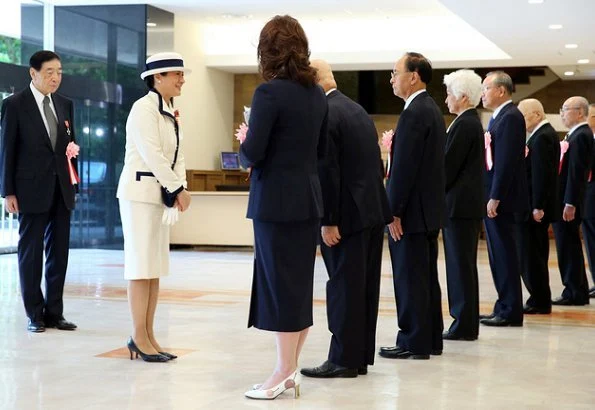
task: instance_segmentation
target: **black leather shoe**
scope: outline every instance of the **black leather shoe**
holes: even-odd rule
[[[175,359],[179,356],[166,352],[160,352],[158,353],[166,357],[171,360]]]
[[[595,287],[591,287],[593,288],[589,289],[589,297],[591,298],[595,298]]]
[[[29,332],[38,333],[45,332],[45,325],[43,321],[33,321],[29,319],[27,329]]]
[[[358,375],[366,375],[368,372],[368,367],[369,366],[366,365],[358,367]]]
[[[489,319],[484,319],[480,320],[480,323],[487,326],[504,327],[520,327],[522,326],[522,322],[514,322],[499,316],[494,316],[493,318]]]
[[[301,374],[308,377],[321,378],[350,378],[357,377],[358,373],[358,368],[349,368],[333,364],[333,363],[327,360],[321,366],[312,368],[304,368],[300,370]]]
[[[60,330],[66,330],[71,331],[76,329],[78,327],[73,323],[68,321],[63,318],[61,318],[55,321],[46,321],[46,327],[49,328],[56,328]]]
[[[588,299],[584,302],[572,301],[574,300],[567,299],[563,297],[558,297],[560,298],[557,298],[552,301],[552,305],[563,306],[581,306],[589,304],[589,300]]]
[[[443,341],[444,340],[457,340],[472,341],[477,340],[477,336],[464,336],[455,334],[448,331],[447,331],[442,334]]]
[[[480,320],[485,319],[491,319],[496,316],[495,315],[493,312],[487,315],[480,314],[479,317]]]
[[[428,360],[431,356],[428,354],[416,354],[398,346],[392,347],[381,347],[379,354],[381,357],[395,359],[405,359],[424,360]]]
[[[551,307],[547,308],[540,308],[538,307],[525,305],[523,309],[523,313],[526,314],[551,314]]]

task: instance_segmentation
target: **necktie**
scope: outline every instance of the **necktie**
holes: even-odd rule
[[[494,120],[494,119],[493,115],[491,118],[490,116],[490,119],[488,123],[487,130],[490,130],[492,124]]]
[[[57,121],[55,116],[50,106],[50,100],[48,96],[45,96],[43,100],[43,111],[47,121],[49,130],[49,135],[52,149],[55,149],[57,138]]]

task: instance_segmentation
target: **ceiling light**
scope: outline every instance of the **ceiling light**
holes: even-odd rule
[[[579,64],[587,64],[591,61],[588,59],[580,59],[576,62]]]
[[[574,71],[567,71],[563,73],[565,74],[563,75],[568,76],[573,76],[575,74]]]
[[[528,0],[528,3],[531,4],[541,4],[545,1],[543,0]]]
[[[155,27],[158,25],[155,23],[151,22],[147,22],[146,25],[148,27]]]
[[[563,25],[561,24],[551,24],[547,27],[550,29],[554,30],[558,30],[563,28]]]
[[[572,44],[567,44],[566,43],[565,48],[570,49],[574,49],[578,48],[578,45],[576,44],[570,43]]]

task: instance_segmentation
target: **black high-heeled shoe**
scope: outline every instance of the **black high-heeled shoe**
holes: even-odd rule
[[[166,362],[170,360],[169,358],[164,355],[160,354],[153,355],[151,354],[146,354],[141,351],[136,345],[131,336],[127,342],[127,346],[130,353],[130,360],[133,360],[133,353],[136,353],[136,358],[141,357],[143,361],[150,362]]]
[[[166,352],[160,352],[158,353],[166,357],[171,360],[175,359],[179,356]]]

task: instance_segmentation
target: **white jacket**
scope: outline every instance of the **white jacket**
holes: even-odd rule
[[[181,128],[179,128],[179,147],[177,160],[174,169],[171,169],[176,149],[176,136],[174,122],[174,112],[157,93],[151,91],[135,102],[129,114],[126,125],[126,148],[124,166],[119,181],[117,192],[117,198],[133,201],[158,204],[162,203],[160,186],[165,186],[170,192],[174,192],[182,186],[187,187],[183,149],[183,140]],[[160,112],[160,99],[162,103],[162,112]]]

